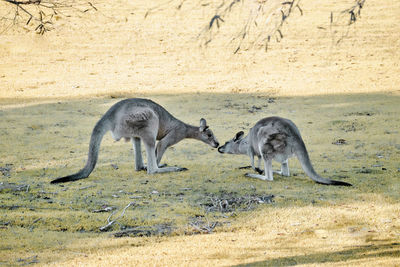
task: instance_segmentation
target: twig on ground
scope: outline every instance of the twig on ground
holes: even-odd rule
[[[28,192],[29,190],[30,185],[26,184],[23,184],[19,185],[14,183],[0,182],[0,191],[6,190],[17,191],[23,191]]]
[[[195,229],[198,233],[205,234],[211,234],[216,226],[220,223],[218,222],[214,222],[210,223],[207,217],[205,218],[207,222],[205,222],[198,220],[189,223],[190,226]]]
[[[9,177],[12,175],[10,174],[13,164],[7,164],[3,167],[0,166],[0,172],[1,172],[3,176]]]
[[[201,204],[201,205],[205,206],[207,212],[231,212],[239,209],[242,210],[251,210],[255,205],[262,204],[269,204],[273,203],[274,195],[247,196],[241,196],[237,197],[228,195],[224,196],[210,196],[207,198],[209,201],[205,203]]]
[[[43,218],[38,218],[34,220],[29,228],[29,231],[32,232],[34,227],[34,224],[41,220]]]
[[[130,202],[123,210],[121,214],[116,218],[114,220],[110,220],[111,218],[117,211],[115,211],[107,218],[107,222],[108,222],[106,225],[99,228],[100,231],[107,231],[114,223],[118,223],[117,220],[123,217],[125,213],[126,210],[131,206],[136,205],[136,203],[134,202]]]
[[[39,255],[35,255],[30,257],[24,258],[20,258],[16,261],[20,263],[22,264],[20,265],[28,265],[32,264],[39,263],[38,256]]]
[[[103,206],[102,208],[91,211],[94,213],[108,212],[111,211],[115,209],[114,207],[108,206],[104,205],[106,206]]]
[[[91,188],[96,187],[96,185],[88,185],[90,186],[85,186],[78,189],[80,190],[85,190]]]
[[[139,226],[131,228],[125,229],[122,231],[111,234],[115,237],[135,236],[163,236],[171,234],[172,230],[172,229],[171,225],[167,224],[156,224],[158,225],[148,226]]]

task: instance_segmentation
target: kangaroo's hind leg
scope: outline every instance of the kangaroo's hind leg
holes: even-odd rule
[[[289,166],[288,161],[288,159],[286,159],[283,163],[282,161],[281,168],[281,172],[283,176],[290,176]]]
[[[148,163],[147,169],[147,173],[150,174],[157,173],[172,172],[176,172],[185,170],[185,168],[175,167],[166,167],[160,168],[157,166],[157,162],[155,150],[155,137],[154,140],[148,140],[144,139],[143,141],[145,146],[147,157],[147,165]]]
[[[133,137],[132,140],[134,150],[135,164],[135,170],[138,171],[147,170],[147,166],[143,163],[143,159],[141,151],[141,139],[137,137]],[[164,164],[163,165],[159,165],[157,166],[162,167],[167,166]]]
[[[156,150],[156,139],[157,131],[154,131],[155,127],[150,124],[149,127],[144,127],[146,128],[141,129],[141,139],[143,142],[146,150],[147,158],[147,173],[150,174],[157,173],[172,172],[176,172],[186,170],[185,168],[175,167],[167,167],[159,168],[157,163]]]
[[[281,170],[279,171],[273,171],[273,172],[283,176],[290,176],[289,166],[288,163],[288,159],[287,159],[281,163]]]
[[[265,170],[264,171],[264,175],[258,174],[246,173],[247,178],[248,177],[255,178],[263,180],[273,181],[272,161],[272,159],[268,159],[263,156]]]
[[[255,167],[255,172],[256,170],[259,174],[263,174],[263,172],[261,168],[260,170],[261,164],[261,156],[258,156],[258,164],[256,168]]]
[[[243,166],[238,168],[241,169],[246,169],[251,168],[260,174],[264,173],[263,172],[260,168],[261,161],[261,157],[260,156],[256,156],[258,157],[257,167],[255,167],[254,158],[255,155],[250,151],[248,151],[248,155],[250,159],[251,165],[252,166]]]
[[[158,116],[154,112],[154,111],[148,108],[136,108],[129,113],[122,117],[121,123],[120,127],[124,133],[132,133],[130,134],[137,138],[133,139],[136,157],[134,162],[137,163],[137,167],[144,167],[143,160],[140,163],[140,140],[143,141],[146,150],[147,158],[147,174],[166,172],[181,171],[184,169],[177,167],[171,167],[159,168],[157,163],[156,152],[156,138],[158,133],[159,127],[159,120]]]
[[[135,162],[135,170],[138,171],[145,170],[147,169],[144,164],[143,161],[141,150],[141,142],[140,138],[136,137],[133,137],[132,140],[134,150]]]

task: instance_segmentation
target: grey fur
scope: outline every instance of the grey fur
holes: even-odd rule
[[[94,168],[97,162],[99,149],[102,139],[106,132],[110,131],[114,139],[118,141],[122,138],[128,140],[132,139],[135,155],[135,170],[139,171],[145,169],[141,153],[141,141],[143,141],[147,156],[147,172],[150,174],[157,173],[183,171],[187,169],[178,167],[158,167],[163,155],[167,148],[177,143],[185,138],[191,138],[199,140],[215,148],[219,146],[218,142],[212,131],[208,127],[205,119],[200,119],[200,126],[197,127],[189,125],[177,119],[161,106],[154,102],[147,99],[134,98],[120,101],[112,106],[97,123],[94,128],[91,137],[87,162],[84,168],[77,173],[56,179],[50,183],[58,183],[72,181],[82,179],[88,177]],[[157,144],[155,140],[160,140]]]
[[[308,176],[317,183],[329,185],[334,185],[351,186],[351,184],[344,182],[327,179],[320,176],[316,173],[309,158],[308,153],[299,131],[295,124],[291,121],[287,119],[278,117],[267,117],[259,121],[251,128],[249,134],[243,138],[244,132],[238,132],[235,137],[227,142],[222,146],[218,148],[219,153],[238,154],[246,154],[250,157],[251,163],[251,167],[261,174],[246,174],[246,176],[265,180],[273,181],[272,159],[281,163],[281,171],[275,172],[285,176],[290,176],[288,163],[288,159],[295,156],[300,162],[303,169]],[[259,169],[261,158],[264,162],[264,176]],[[254,156],[258,156],[258,167],[256,168],[254,164]]]

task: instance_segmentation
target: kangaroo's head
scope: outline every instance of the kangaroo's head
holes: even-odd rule
[[[237,154],[237,151],[240,143],[244,134],[244,132],[242,131],[240,131],[230,140],[226,142],[223,146],[219,147],[218,150],[220,153]]]
[[[213,147],[216,148],[219,146],[219,142],[218,141],[211,130],[209,129],[209,125],[208,127],[206,121],[203,117],[200,121],[200,125],[199,129],[200,135],[200,139],[207,144],[208,144]]]

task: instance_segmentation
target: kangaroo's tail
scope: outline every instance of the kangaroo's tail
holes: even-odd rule
[[[87,178],[93,170],[96,164],[98,158],[98,154],[101,142],[103,137],[107,131],[111,129],[109,121],[106,118],[102,117],[97,123],[93,129],[90,141],[89,148],[88,158],[85,167],[78,172],[74,174],[63,177],[61,177],[51,181],[51,184],[68,182],[77,180]]]
[[[333,180],[324,178],[318,175],[315,171],[312,165],[307,151],[304,142],[301,140],[299,140],[299,149],[297,149],[296,155],[300,162],[303,169],[308,176],[317,183],[326,185],[347,186],[352,186],[352,184],[340,181]]]

